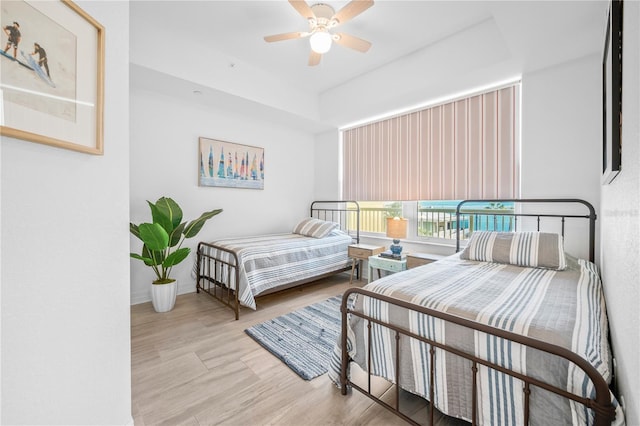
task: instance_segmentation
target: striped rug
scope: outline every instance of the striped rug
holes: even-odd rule
[[[247,334],[282,361],[301,377],[306,380],[310,380],[327,372],[330,361],[332,351],[340,332],[340,305],[342,296],[335,296],[326,300],[253,326],[245,330]]]

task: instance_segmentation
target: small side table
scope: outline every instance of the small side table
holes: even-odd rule
[[[370,257],[382,252],[386,249],[381,246],[370,245],[364,244],[353,244],[348,247],[348,256],[352,258],[352,265],[350,279],[350,285],[352,284],[353,276],[356,263],[357,261],[359,265],[358,268],[358,279],[362,269],[362,261],[366,260]]]
[[[396,260],[382,257],[378,256],[370,256],[368,259],[368,263],[369,267],[368,272],[368,281],[369,283],[373,281],[373,269],[378,269],[378,275],[380,278],[380,270],[384,270],[390,272],[398,272],[403,271],[407,269],[407,262],[406,257],[400,260]]]
[[[407,261],[407,269],[413,268],[434,262],[444,258],[445,256],[433,254],[425,253],[410,253],[406,255]]]

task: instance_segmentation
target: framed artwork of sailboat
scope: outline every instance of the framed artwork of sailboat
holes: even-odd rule
[[[199,137],[199,186],[226,187],[252,189],[264,189],[264,148],[257,147],[202,137]]]

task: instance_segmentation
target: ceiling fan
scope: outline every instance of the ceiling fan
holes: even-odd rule
[[[366,52],[371,46],[371,42],[343,33],[331,33],[330,30],[352,19],[373,5],[374,0],[353,0],[346,5],[336,13],[332,7],[326,4],[320,3],[309,6],[304,0],[289,0],[290,4],[295,8],[298,13],[308,20],[310,28],[308,32],[294,32],[272,35],[264,37],[264,41],[271,42],[310,37],[311,50],[308,65],[313,66],[320,64],[321,55],[329,50],[333,42],[361,52]]]

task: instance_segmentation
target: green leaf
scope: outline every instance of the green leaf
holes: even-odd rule
[[[135,253],[130,253],[130,257],[143,261],[147,266],[154,266],[161,265],[164,258],[164,252],[160,251],[152,252],[156,254],[155,261],[151,251],[150,252],[146,245],[143,245],[142,254],[143,255],[139,255]]]
[[[132,223],[130,223],[130,232],[135,236],[140,239],[141,239],[138,226]]]
[[[159,224],[167,233],[167,234],[171,233],[174,227],[169,217],[162,212],[156,205],[148,201],[147,201],[151,210],[152,214],[153,222]]]
[[[150,266],[155,265],[160,265],[163,263],[165,256],[165,251],[163,250],[159,250],[153,251],[149,250],[147,246],[145,245],[144,244],[142,252],[142,256],[152,259],[152,263],[147,264]],[[154,262],[153,260],[154,258],[155,260]]]
[[[141,256],[141,255],[134,253],[130,253],[130,257],[134,258],[135,259],[142,260],[145,264],[149,265],[153,264],[153,262],[151,258]]]
[[[184,229],[186,225],[186,222],[183,222],[171,232],[170,236],[169,247],[174,247],[179,244]]]
[[[177,250],[169,255],[164,261],[162,265],[164,268],[168,268],[172,266],[176,265],[183,261],[190,253],[190,249],[185,247]]]
[[[162,226],[157,223],[144,223],[139,226],[140,237],[145,244],[150,250],[159,251],[166,249],[168,247],[169,237],[168,233],[164,230]]]
[[[185,238],[190,238],[198,234],[201,229],[206,221],[216,215],[222,212],[222,209],[218,209],[203,213],[198,219],[194,220],[187,225],[184,232]]]
[[[158,199],[155,205],[161,213],[169,219],[172,222],[171,231],[181,223],[183,217],[183,213],[181,209],[177,203],[173,199],[165,197],[160,197],[162,198]],[[166,231],[171,232],[170,229]]]

